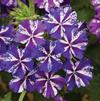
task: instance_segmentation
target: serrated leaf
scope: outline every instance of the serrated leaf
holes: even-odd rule
[[[0,101],[11,101],[11,92],[7,93],[4,97],[5,98]]]

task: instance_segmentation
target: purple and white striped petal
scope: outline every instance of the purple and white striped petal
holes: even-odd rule
[[[64,2],[62,1],[64,0],[35,0],[35,2],[40,9],[44,8],[45,10],[49,12],[50,8],[55,7],[60,7],[60,3]]]
[[[60,47],[56,45],[56,42],[48,41],[46,41],[46,43],[40,47],[39,48],[38,53],[35,54],[39,55],[35,58],[39,61],[40,61],[40,63],[39,67],[41,71],[49,72],[52,71],[57,71],[61,69],[63,65],[63,64],[60,59],[61,55],[61,53],[59,52],[58,53],[56,49],[58,48],[58,50],[60,49],[57,47]]]
[[[37,90],[45,96],[43,97],[51,98],[56,96],[58,92],[57,90],[62,90],[60,89],[64,86],[65,82],[65,79],[62,77],[58,75],[53,75],[55,74],[50,72],[48,73],[40,72],[36,74],[35,73],[36,79],[36,84],[35,85]]]
[[[0,40],[1,40],[6,44],[7,44],[11,41],[13,40],[13,34],[14,30],[13,32],[13,26],[9,25],[9,26],[4,27],[6,26],[1,26],[0,29]]]
[[[89,60],[85,58],[81,60],[76,62],[75,64],[71,61],[66,63],[65,69],[66,73],[66,83],[69,90],[73,90],[75,87],[79,87],[78,88],[82,86],[83,87],[87,86],[88,84],[89,86],[89,83],[92,78],[92,72],[91,71],[93,68],[91,65]]]
[[[51,9],[49,13],[50,14],[48,14],[43,18],[45,23],[46,24],[48,33],[52,36],[51,37],[58,39],[64,36],[65,30],[68,30],[70,26],[71,27],[76,26],[77,19],[77,15],[75,11],[72,11],[71,7],[67,6],[69,7],[54,8]]]
[[[30,92],[34,91],[34,84],[35,80],[34,71],[29,72],[28,70],[24,77],[20,78],[19,76],[13,76],[13,79],[10,81],[9,86],[11,90],[17,93],[20,93],[26,90],[26,91]]]
[[[58,44],[58,47],[59,45],[62,49],[63,51],[64,49],[63,54],[67,59],[71,59],[73,56],[79,59],[81,59],[83,56],[83,54],[85,50],[88,43],[88,40],[86,31],[84,30],[84,26],[82,30],[81,28],[82,28],[80,25],[80,23],[77,29],[77,27],[71,28],[68,30],[67,29],[64,35],[63,39],[60,39],[57,44]]]
[[[44,43],[45,41],[43,37],[44,32],[45,28],[44,24],[40,21],[36,20],[38,21],[25,20],[19,24],[18,30],[16,34],[16,38],[15,41],[21,43],[22,44],[26,44],[26,47],[30,47],[29,48],[34,50],[35,47]]]
[[[13,39],[14,37],[13,33],[14,34],[13,26],[10,25],[5,27],[3,26],[1,26],[0,29],[0,54],[4,54],[7,50],[7,45],[9,45]]]
[[[6,53],[7,57],[6,55],[4,62],[5,60],[6,66],[6,71],[18,76],[23,77],[27,70],[31,71],[32,70],[34,69],[34,62],[33,62],[31,57],[31,53],[27,48],[22,50],[18,48],[16,47],[18,46],[15,46],[11,47],[11,49]]]

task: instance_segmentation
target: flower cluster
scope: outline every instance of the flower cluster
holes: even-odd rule
[[[92,0],[92,5],[93,5],[96,12],[96,14],[89,24],[89,28],[90,32],[91,32],[95,35],[96,35],[99,40],[100,40],[100,0]]]
[[[17,25],[15,27],[15,31],[13,25],[9,25],[5,27],[3,26],[0,27],[0,69],[12,74],[13,78],[10,82],[9,85],[11,90],[17,93],[21,93],[25,90],[29,92],[37,91],[47,98],[53,98],[57,101],[66,101],[59,95],[58,90],[62,90],[65,85],[67,87],[69,91],[74,89],[76,87],[83,87],[87,86],[92,78],[92,71],[91,71],[93,68],[89,59],[85,58],[84,55],[86,48],[88,44],[88,38],[86,24],[85,22],[78,22],[77,17],[77,12],[73,11],[70,5],[70,1],[65,2],[64,0],[35,0],[36,5],[40,8],[44,8],[47,12],[45,12],[45,15],[41,16],[41,19],[34,20],[28,19],[22,21]],[[16,0],[3,0],[5,1],[0,0],[2,1],[1,3],[6,5],[7,6],[13,5],[14,6],[17,4]],[[58,73],[63,71],[65,75],[61,75]],[[99,33],[99,30],[96,30],[97,33]],[[63,3],[67,3],[64,6]]]

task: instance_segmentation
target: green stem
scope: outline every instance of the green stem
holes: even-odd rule
[[[20,96],[18,101],[23,101],[24,97],[25,97],[26,91],[22,92]]]

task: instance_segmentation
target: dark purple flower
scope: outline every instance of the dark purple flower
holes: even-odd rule
[[[10,81],[9,85],[11,90],[17,93],[20,93],[26,90],[26,91],[30,92],[34,91],[34,87],[35,77],[34,75],[35,71],[29,71],[31,72],[27,71],[24,77],[14,76],[12,77],[14,78]]]
[[[39,8],[43,8],[47,11],[51,10],[50,9],[50,8],[55,7],[60,7],[60,3],[64,2],[62,1],[64,0],[35,0],[35,2]]]
[[[100,13],[100,0],[91,0],[92,4],[94,7],[97,13]]]
[[[52,37],[58,39],[64,36],[65,31],[68,30],[70,29],[68,28],[75,26],[77,21],[77,15],[75,11],[72,11],[71,7],[67,6],[66,7],[56,8],[52,8],[48,14],[45,14],[47,15],[43,18],[45,23],[47,27],[47,31],[51,36]]]
[[[92,78],[92,72],[91,71],[93,68],[91,65],[90,61],[87,59],[85,58],[81,60],[76,62],[77,63],[73,63],[72,61],[66,63],[65,67],[66,75],[66,83],[69,90],[73,90],[75,87],[79,87],[78,88],[82,86],[83,87],[87,86]]]
[[[89,29],[91,33],[97,36],[97,38],[99,38],[100,40],[100,15],[99,14],[97,15],[93,18],[89,24]]]
[[[10,44],[10,43],[13,39],[14,37],[13,36],[14,32],[13,34],[14,30],[13,32],[13,26],[10,25],[5,27],[3,26],[1,26],[0,29],[0,54],[2,54],[6,52],[7,48],[6,46],[9,44]]]
[[[39,45],[43,44],[45,41],[43,37],[45,27],[43,23],[42,22],[37,20],[38,21],[25,20],[19,24],[18,31],[17,30],[15,41],[21,43],[22,44],[26,44],[26,47],[28,47],[33,50],[35,50],[33,49]]]
[[[65,100],[61,97],[61,96],[57,95],[55,98],[55,101],[67,101]]]
[[[7,53],[6,52],[6,56],[4,60],[6,64],[6,71],[11,73],[20,77],[23,77],[28,69],[28,71],[30,71],[34,69],[34,62],[32,60],[31,54],[30,50],[26,48],[24,49],[20,49],[15,45],[16,46],[11,46],[11,47]]]
[[[81,59],[83,56],[83,54],[85,50],[88,43],[88,40],[86,31],[84,27],[85,27],[84,24],[85,23],[80,23],[82,22],[78,23],[78,27],[70,28],[68,29],[70,30],[66,30],[63,38],[58,41],[58,43],[57,43],[60,48],[61,51],[63,51],[63,55],[68,59],[74,58],[72,57],[74,56],[76,58]]]
[[[60,59],[61,55],[62,54],[58,52],[59,48],[60,47],[56,45],[56,42],[48,41],[46,41],[44,45],[43,45],[38,48],[38,52],[33,54],[37,55],[33,57],[36,57],[37,60],[41,62],[40,63],[39,67],[41,71],[49,72],[52,71],[57,71],[63,67],[63,64]]]
[[[48,98],[55,97],[57,95],[58,91],[56,90],[62,90],[60,89],[64,86],[65,82],[65,79],[62,77],[58,75],[53,75],[55,74],[50,72],[48,73],[40,72],[36,74],[35,73],[36,78],[36,82],[35,85],[36,89],[46,97]]]

